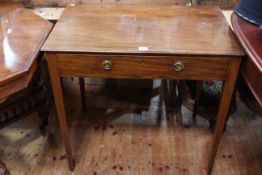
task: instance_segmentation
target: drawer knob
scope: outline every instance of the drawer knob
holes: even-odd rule
[[[102,63],[102,68],[107,71],[112,70],[112,61],[108,60],[103,60]]]
[[[181,62],[175,62],[174,64],[174,68],[176,72],[179,72],[184,70],[184,64]]]

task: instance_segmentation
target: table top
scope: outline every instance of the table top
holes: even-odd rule
[[[145,6],[123,5],[82,5],[80,6],[67,7],[56,25],[46,41],[42,48],[43,51],[87,53],[134,54],[169,54],[205,55],[234,55],[238,56],[243,55],[243,51],[234,36],[225,18],[218,7],[195,7],[173,6]]]
[[[260,30],[258,26],[251,23],[243,19],[237,15],[236,14],[232,14],[231,21],[232,21],[232,25],[236,34],[236,37],[239,39],[240,43],[248,56],[244,59],[240,69],[241,69],[242,74],[250,89],[254,95],[260,106],[262,109],[262,53],[262,48],[261,50],[262,42],[262,30]]]
[[[240,42],[244,49],[247,54],[256,67],[260,70],[261,76],[262,74],[262,51],[261,47],[262,45],[262,30],[260,30],[258,26],[246,21],[240,17],[235,14],[232,14],[232,25]]]
[[[40,50],[42,44],[52,28],[52,24],[35,14],[30,10],[23,8],[21,4],[15,3],[0,3],[0,85],[4,84],[9,80],[13,79],[22,74],[26,73],[34,62],[36,57]]]
[[[35,7],[31,9],[29,10],[31,10],[36,14],[47,20],[56,21],[60,18],[65,8],[63,7]],[[229,24],[231,25],[231,16],[233,12],[233,10],[224,10],[223,8],[222,12],[226,19]],[[232,29],[232,26],[231,27]]]

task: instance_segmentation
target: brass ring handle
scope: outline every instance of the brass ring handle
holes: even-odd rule
[[[108,60],[103,60],[102,63],[102,68],[107,71],[113,70],[112,69],[112,61]]]
[[[174,68],[176,72],[179,72],[184,70],[184,68],[185,68],[183,63],[181,62],[175,62],[174,64]]]

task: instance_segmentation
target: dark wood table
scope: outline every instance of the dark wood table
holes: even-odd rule
[[[246,21],[240,17],[235,14],[232,14],[231,19],[232,27],[233,27],[236,34],[236,37],[239,39],[240,43],[243,47],[247,56],[243,61],[243,62],[240,69],[243,77],[247,83],[248,86],[252,92],[258,103],[261,109],[262,107],[262,30],[260,30],[258,26]]]
[[[50,31],[52,27],[51,23],[46,21],[29,10],[25,9],[21,4],[17,3],[0,3],[0,103],[7,101],[8,97],[28,87],[29,84],[38,66],[38,62],[37,59],[42,45]],[[8,124],[12,120],[9,116],[5,116]],[[5,168],[7,166],[0,166],[1,168]],[[0,107],[0,111],[2,111],[2,107]],[[3,123],[1,119],[1,127]],[[1,170],[2,173],[5,170]],[[2,163],[0,160],[0,164]]]
[[[70,170],[74,170],[74,165],[71,144],[69,137],[66,114],[64,106],[60,77],[83,76],[94,77],[124,79],[172,79],[207,80],[224,80],[224,89],[222,93],[216,128],[214,132],[208,168],[208,174],[210,174],[212,169],[220,139],[222,135],[231,98],[243,53],[229,26],[219,8],[213,7],[188,7],[166,6],[108,6],[78,6],[66,8],[61,18],[56,25],[41,49],[46,53],[60,126],[62,138],[64,143]]]

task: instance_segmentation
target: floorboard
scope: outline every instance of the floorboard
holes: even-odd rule
[[[54,107],[52,105],[48,134],[44,137],[38,129],[39,119],[35,113],[0,130],[0,157],[7,165],[13,175],[94,175],[163,175],[204,175],[211,141],[211,132],[206,121],[198,116],[196,125],[186,128],[182,124],[170,119],[174,116],[165,104],[162,93],[154,93],[150,88],[120,87],[108,87],[101,85],[87,85],[86,93],[87,111],[83,112],[81,106],[80,93],[77,84],[66,82],[64,88],[66,108],[68,115],[70,130],[74,152],[77,164],[74,172],[69,171],[65,157]],[[220,146],[214,169],[213,175],[262,175],[262,118],[248,109],[238,99],[238,109],[230,118]],[[192,111],[183,105],[183,120],[190,123]]]

